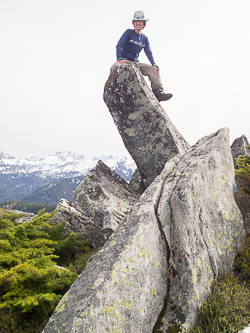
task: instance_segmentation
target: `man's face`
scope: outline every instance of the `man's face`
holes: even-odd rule
[[[135,29],[139,30],[143,29],[144,25],[144,22],[142,21],[134,21],[134,25]]]

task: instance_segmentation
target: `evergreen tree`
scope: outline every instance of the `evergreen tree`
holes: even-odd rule
[[[65,263],[64,257],[67,252],[66,264],[68,265],[72,256],[82,245],[78,235],[69,232],[65,227],[64,223],[57,225],[51,223],[51,219],[55,213],[46,214],[42,211],[30,222],[19,223],[15,220],[20,217],[20,214],[8,213],[2,211],[0,215],[0,319],[0,327],[5,333],[24,332],[34,332],[34,329],[43,324],[46,317],[50,315],[62,296],[68,289],[77,276],[77,273],[66,268],[56,266],[57,262]],[[93,252],[92,246],[88,254]],[[87,244],[86,239],[83,244]]]

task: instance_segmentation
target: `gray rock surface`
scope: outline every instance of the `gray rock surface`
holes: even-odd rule
[[[243,218],[244,226],[246,233],[250,233],[250,197],[242,191],[236,191],[234,194],[235,200],[241,212]],[[237,158],[242,155],[246,155],[250,156],[250,150],[245,147],[250,145],[249,144],[248,140],[245,135],[242,135],[242,136],[234,140],[233,144],[231,145],[231,149],[234,160],[234,164],[236,168],[236,159]],[[235,180],[238,190],[242,186],[241,181],[237,176]]]
[[[183,156],[179,154],[167,162],[162,172],[147,189],[105,244],[63,297],[46,327],[43,333],[66,332],[90,332],[94,333],[115,332],[140,332],[144,333],[163,332],[175,327],[176,323],[182,327],[183,332],[196,321],[199,306],[207,299],[212,281],[221,271],[232,271],[236,250],[243,242],[244,234],[242,218],[234,200],[233,189],[234,171],[227,130],[223,129],[201,140],[187,153]]]
[[[242,136],[234,140],[234,141],[231,146],[231,149],[234,161],[234,165],[236,166],[236,158],[237,158],[242,155],[246,155],[250,156],[250,150],[249,150],[245,147],[249,145],[249,144],[248,140],[245,135],[242,135]]]
[[[186,140],[182,136],[175,127],[148,86],[139,69],[138,65],[126,63],[117,69],[117,74],[111,75],[106,83],[104,90],[104,100],[107,105],[120,134],[127,149],[135,162],[144,182],[145,187],[149,186],[155,178],[162,170],[166,162],[174,156],[180,153],[185,153],[190,147]]]
[[[208,297],[212,280],[220,273],[232,271],[237,248],[241,245],[245,235],[242,218],[233,196],[234,170],[233,161],[230,149],[228,130],[222,129],[216,133],[202,139],[187,153],[183,157],[176,167],[165,181],[161,199],[159,203],[158,215],[167,240],[170,251],[171,276],[169,290],[169,301],[166,314],[162,320],[162,331],[166,330],[170,324],[178,321],[183,324],[182,328],[186,330],[189,326],[194,324],[197,318],[197,312],[200,306]]]
[[[104,244],[106,240],[104,234],[101,229],[96,226],[93,221],[81,212],[77,210],[74,204],[68,200],[62,198],[57,206],[57,210],[55,216],[52,220],[53,222],[58,223],[63,222],[61,221],[66,221],[66,226],[76,233],[78,234],[82,233],[86,234],[90,242],[95,249],[100,249]]]
[[[141,176],[138,170],[139,169],[136,169],[133,174],[130,180],[129,184],[130,188],[136,192],[141,195],[145,190],[146,189]]]
[[[155,181],[144,193],[137,204],[131,210],[95,257],[74,283],[60,302],[43,333],[66,332],[90,332],[94,333],[119,332],[152,332],[155,323],[163,307],[167,284],[166,276],[167,254],[166,242],[155,212],[161,193],[165,173],[170,171],[175,164],[172,160],[167,167],[168,171],[164,171],[164,176],[160,175]]]
[[[90,170],[73,194],[76,208],[85,214],[102,230],[109,235],[116,229],[118,225],[131,208],[138,200],[139,194],[134,191],[130,188],[128,183],[101,161],[98,161],[96,167]]]
[[[234,197],[237,204],[241,212],[243,218],[244,228],[246,233],[249,234],[250,234],[250,196],[241,191],[238,191],[234,193]]]

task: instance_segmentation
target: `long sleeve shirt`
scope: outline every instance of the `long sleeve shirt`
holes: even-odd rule
[[[144,51],[151,64],[155,63],[148,39],[144,34],[138,35],[140,34],[136,33],[134,29],[127,29],[121,37],[116,47],[117,59],[122,58],[124,58],[128,60],[133,61],[139,62],[138,58],[140,53],[143,48],[145,50]]]

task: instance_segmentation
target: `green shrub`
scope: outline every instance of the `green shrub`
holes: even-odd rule
[[[243,155],[238,158],[236,158],[236,167],[235,174],[239,181],[237,183],[238,186],[240,182],[240,186],[239,190],[240,190],[249,195],[250,195],[250,156],[246,155]],[[250,151],[250,146],[248,146],[247,147]]]
[[[236,333],[246,327],[250,321],[250,292],[244,283],[240,283],[236,278],[229,274],[224,274],[213,283],[211,294],[207,302],[203,304],[199,312],[199,320],[196,326],[189,331],[193,333]]]
[[[26,332],[40,332],[39,327],[44,325],[45,321],[52,313],[56,305],[78,275],[75,269],[62,269],[56,266],[58,263],[67,265],[71,263],[70,258],[80,256],[81,252],[84,257],[82,267],[84,266],[93,249],[84,236],[69,232],[65,227],[64,223],[57,225],[51,222],[54,212],[45,215],[42,210],[31,222],[18,223],[15,221],[21,214],[3,213],[0,216],[0,327],[5,333]],[[86,251],[82,250],[85,246]],[[67,252],[66,259],[64,257]]]
[[[239,277],[242,281],[246,282],[249,288],[250,288],[250,237],[246,237],[246,240],[242,247],[238,252],[237,258],[236,261],[236,271],[239,275]]]

